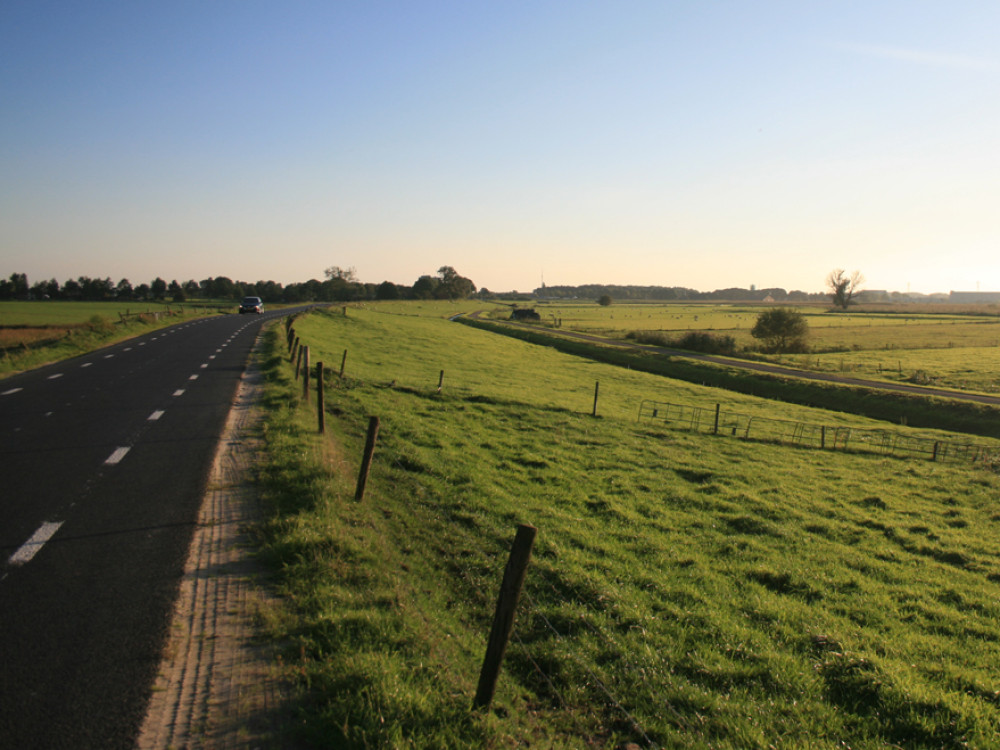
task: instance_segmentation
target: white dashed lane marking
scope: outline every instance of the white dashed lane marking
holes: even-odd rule
[[[172,394],[174,397],[178,397],[182,395],[185,391],[185,389],[178,389]]]
[[[22,565],[30,561],[38,552],[42,547],[58,530],[61,526],[63,522],[46,522],[16,551],[8,559],[8,564],[12,566]]]
[[[194,374],[189,377],[189,380],[197,380],[199,376],[198,374]]]
[[[7,396],[8,395],[12,395],[19,392],[23,390],[22,388],[18,387],[16,388],[10,389],[3,392],[1,395]]]
[[[48,380],[52,380],[57,379],[63,377],[63,373],[56,373],[47,377]]]
[[[157,421],[162,417],[165,412],[162,410],[156,410],[148,417],[148,421]]]
[[[121,462],[121,461],[129,451],[131,447],[119,447],[103,462],[107,465],[115,465]]]

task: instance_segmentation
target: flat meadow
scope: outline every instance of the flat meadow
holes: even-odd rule
[[[923,305],[890,305],[853,308],[845,312],[814,305],[790,306],[804,315],[809,327],[808,354],[752,356],[815,371],[854,373],[891,382],[909,382],[987,393],[1000,392],[1000,310],[994,305],[973,306]],[[622,339],[631,332],[658,332],[677,337],[692,331],[732,337],[739,348],[753,351],[758,342],[749,334],[759,314],[769,305],[723,304],[643,303],[617,304],[603,307],[591,302],[567,303],[550,302],[534,305],[546,326]]]
[[[325,367],[326,435],[317,435],[315,403],[304,404],[281,326],[268,328],[264,355],[267,457],[259,481],[271,514],[260,530],[261,555],[274,569],[281,602],[262,614],[267,632],[282,648],[282,667],[296,685],[300,739],[327,747],[556,747],[772,748],[997,747],[1000,722],[1000,560],[996,559],[1000,476],[971,465],[797,448],[663,428],[636,421],[639,401],[651,398],[824,424],[885,427],[873,420],[742,395],[595,362],[452,322],[447,317],[477,306],[408,302],[332,309],[295,318],[294,332]],[[470,710],[501,577],[515,527],[523,522],[539,529],[514,630],[491,710]],[[354,502],[355,478],[371,415],[380,417],[379,439],[365,499]]]

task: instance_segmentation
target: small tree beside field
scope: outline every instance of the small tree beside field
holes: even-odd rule
[[[802,352],[807,350],[806,340],[809,332],[808,323],[803,314],[791,309],[778,307],[770,309],[760,313],[751,331],[753,337],[762,341],[765,351],[778,353],[783,352]]]

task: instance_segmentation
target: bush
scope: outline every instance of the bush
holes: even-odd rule
[[[751,332],[752,336],[763,341],[765,351],[774,352],[792,352],[797,353],[809,351],[806,341],[809,331],[807,321],[802,314],[792,309],[780,307],[775,307],[760,313]]]
[[[675,347],[687,350],[713,354],[734,354],[736,350],[736,341],[732,336],[726,335],[719,336],[704,332],[688,332],[674,343]]]
[[[633,331],[626,334],[626,338],[641,344],[686,350],[712,354],[735,354],[737,350],[736,341],[732,336],[724,335],[720,336],[705,332],[689,332],[677,339],[673,339],[663,332],[659,331]]]
[[[95,333],[107,333],[114,329],[113,323],[103,316],[95,314],[96,315],[91,316],[85,325],[87,329]]]

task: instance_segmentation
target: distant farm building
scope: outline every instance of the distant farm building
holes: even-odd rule
[[[522,309],[513,309],[510,319],[518,321],[541,321],[541,316],[533,309],[526,308]]]

